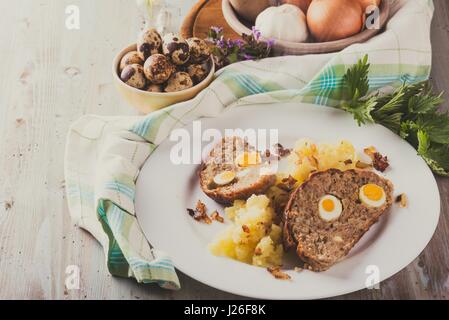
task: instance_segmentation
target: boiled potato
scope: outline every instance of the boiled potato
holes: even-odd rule
[[[225,213],[226,215],[230,220],[234,221],[236,215],[238,210],[245,207],[245,201],[241,200],[236,200],[235,202],[234,200],[234,205],[231,207],[229,207],[225,208]]]
[[[233,206],[225,209],[225,213],[233,223],[215,238],[215,240],[208,246],[211,253],[218,256],[225,256],[243,262],[263,267],[278,266],[282,265],[282,256],[283,252],[282,243],[282,233],[281,228],[273,223],[274,216],[274,212],[270,205],[270,201],[268,197],[264,195],[258,196],[254,195],[246,201],[235,201]]]
[[[281,244],[276,245],[271,236],[263,237],[255,249],[255,253],[252,260],[252,264],[257,266],[266,267],[281,266],[282,264],[283,249]]]
[[[302,184],[307,179],[312,171],[323,171],[332,168],[343,170],[354,169],[357,161],[356,151],[353,145],[349,142],[344,140],[336,144],[331,144],[323,143],[318,145],[307,139],[302,139],[296,142],[294,149],[287,159],[288,163],[287,172],[282,174],[284,176],[290,174],[298,181],[298,185]]]

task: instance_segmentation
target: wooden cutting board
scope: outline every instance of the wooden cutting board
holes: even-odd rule
[[[185,18],[180,30],[180,34],[185,38],[195,37],[206,38],[209,30],[211,26],[219,26],[224,28],[224,38],[237,39],[241,37],[227,24],[222,12],[222,0],[200,0],[192,8]]]

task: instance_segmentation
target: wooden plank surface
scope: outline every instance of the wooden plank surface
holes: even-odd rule
[[[180,29],[180,33],[183,37],[188,38],[193,36],[201,38],[205,38],[207,37],[211,26],[218,26],[223,27],[223,33],[225,38],[237,39],[241,37],[227,24],[221,9],[222,0],[200,0],[192,7],[183,19],[183,22]]]
[[[87,113],[110,115],[136,114],[126,106],[113,88],[109,63],[116,51],[133,40],[140,24],[139,14],[133,0],[17,0],[0,2],[0,11],[5,13],[2,18],[4,28],[0,28],[0,69],[3,73],[0,82],[0,299],[234,299],[239,297],[218,291],[181,274],[182,290],[178,292],[166,291],[151,285],[138,285],[132,280],[114,278],[108,275],[100,246],[90,235],[74,226],[70,220],[64,193],[63,158],[65,139],[69,125],[80,116]],[[437,178],[442,200],[441,219],[434,237],[423,253],[408,267],[380,285],[380,290],[364,290],[339,298],[348,299],[412,299],[449,298],[449,179]],[[432,28],[432,37],[434,56],[433,83],[437,89],[449,91],[449,67],[447,60],[449,49],[449,1],[435,0],[436,10]],[[193,4],[194,0],[169,0],[173,19],[171,28],[177,31],[183,18]],[[64,25],[66,5],[78,4],[81,14],[81,30],[67,30]],[[79,290],[65,290],[66,268],[69,264],[79,266],[81,274]]]

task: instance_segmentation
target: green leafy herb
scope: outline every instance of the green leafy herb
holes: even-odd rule
[[[402,85],[391,94],[386,96],[383,100],[380,101],[380,106],[375,112],[376,116],[381,118],[391,114],[404,113],[403,107],[405,95],[406,87],[405,85]]]
[[[411,87],[412,89],[408,101],[408,111],[412,114],[420,114],[433,113],[444,101],[442,97],[442,93],[438,95],[433,94],[431,84],[427,82],[422,82],[417,85]]]
[[[423,115],[419,115],[417,119],[416,124],[419,129],[425,131],[431,141],[442,144],[449,144],[449,118],[448,114],[436,113],[427,113]]]
[[[422,156],[435,173],[442,175],[448,176],[449,160],[449,150],[448,145],[438,144],[432,144],[430,140],[429,136],[424,130],[419,130],[417,134],[418,142],[418,154]]]
[[[408,138],[412,135],[416,135],[417,133],[418,127],[416,123],[412,121],[408,120],[403,122],[400,124],[400,135],[403,139],[407,139]]]
[[[375,97],[369,99],[356,101],[344,102],[342,103],[341,108],[346,111],[352,113],[355,119],[359,125],[369,123],[373,123],[374,120],[371,114],[375,108],[377,103]]]
[[[345,96],[351,100],[356,101],[367,94],[369,90],[369,84],[368,77],[370,65],[368,62],[368,55],[365,55],[363,59],[359,60],[352,68],[348,69],[346,73],[343,78],[345,85]]]
[[[339,108],[351,113],[359,125],[375,122],[383,125],[398,134],[416,148],[419,154],[425,160],[435,173],[442,175],[449,176],[449,113],[442,113],[437,110],[443,102],[442,93],[438,94],[434,93],[429,81],[412,84],[405,83],[391,93],[383,95],[378,93],[369,95],[369,67],[367,54],[363,59],[359,60],[355,65],[348,69],[343,79],[344,86],[343,95],[344,99]]]

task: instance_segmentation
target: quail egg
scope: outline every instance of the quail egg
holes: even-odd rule
[[[375,184],[366,184],[360,188],[359,195],[360,200],[366,205],[370,207],[380,207],[386,203],[386,196],[385,192],[382,187],[379,186]]]
[[[200,63],[206,60],[210,55],[211,54],[210,49],[208,45],[205,40],[195,37],[193,37],[186,40],[190,48],[190,57],[192,62],[196,63]]]
[[[120,72],[127,66],[132,64],[136,64],[143,65],[144,62],[140,55],[137,51],[131,51],[124,55],[120,63]]]
[[[156,54],[161,52],[162,40],[159,34],[156,29],[152,28],[144,30],[140,33],[138,38],[137,45],[137,50],[142,60],[148,59],[151,55]]]
[[[137,64],[133,64],[125,67],[122,71],[120,77],[122,81],[131,86],[135,88],[140,89],[144,88],[146,85],[146,80],[143,68],[141,65]]]
[[[261,164],[262,161],[260,153],[256,151],[252,151],[250,152],[243,152],[238,155],[235,160],[235,164],[239,167],[247,167]]]
[[[181,37],[172,33],[169,33],[163,37],[163,52],[166,56],[170,58],[173,63],[177,65],[183,65],[189,60],[190,56],[190,50],[189,46],[185,40]]]
[[[144,65],[144,69],[145,75],[149,81],[150,81],[154,84],[161,84],[167,81],[170,77],[174,71],[174,66],[170,62],[164,55],[160,54],[154,54],[147,59]]]
[[[323,220],[327,221],[331,221],[335,220],[339,218],[342,212],[342,204],[340,200],[336,197],[332,195],[324,195],[320,200],[318,206],[319,211],[319,215]]]
[[[233,171],[223,171],[215,176],[213,180],[215,184],[221,186],[229,184],[234,181],[234,180],[236,177],[236,173]]]
[[[193,86],[193,82],[189,75],[187,73],[183,72],[175,72],[169,79],[165,88],[165,92],[175,92],[185,90],[192,87]]]

